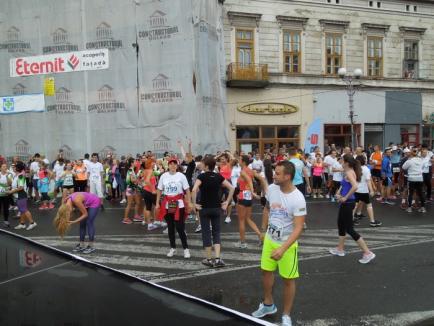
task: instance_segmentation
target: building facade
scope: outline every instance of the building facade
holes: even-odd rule
[[[355,121],[354,126],[357,143],[363,145],[407,142],[412,145],[423,143],[433,146],[434,73],[434,1],[407,1],[387,0],[379,1],[357,0],[285,0],[261,1],[225,0],[224,5],[224,43],[227,68],[227,103],[230,141],[232,149],[263,152],[268,149],[276,149],[285,145],[293,145],[303,147],[309,125],[317,118],[321,119],[322,127],[319,145],[335,144],[339,146],[349,145],[351,141],[351,128],[349,116],[349,104],[345,83],[338,75],[339,68],[344,67],[350,72],[360,68],[363,72],[362,78],[354,81],[358,88],[354,98]]]

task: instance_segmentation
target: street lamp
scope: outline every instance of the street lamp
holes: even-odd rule
[[[354,95],[356,91],[359,84],[354,84],[354,79],[359,80],[363,74],[363,71],[358,68],[354,70],[352,74],[347,72],[346,68],[342,67],[337,71],[339,76],[346,84],[346,90],[348,95],[349,101],[349,115],[351,126],[351,146],[353,151],[358,146],[358,142],[354,130]]]

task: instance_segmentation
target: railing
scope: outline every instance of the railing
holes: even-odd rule
[[[268,64],[251,64],[233,63],[229,63],[227,70],[227,80],[230,81],[234,80],[253,81],[268,81],[269,76],[268,75]]]

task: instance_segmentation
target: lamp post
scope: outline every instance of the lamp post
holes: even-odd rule
[[[349,103],[349,115],[351,126],[351,146],[353,151],[358,145],[358,141],[354,129],[354,95],[357,90],[358,84],[354,84],[354,79],[359,80],[363,73],[361,69],[355,69],[352,74],[347,72],[346,68],[341,67],[338,71],[339,76],[346,84],[346,90],[348,95]]]

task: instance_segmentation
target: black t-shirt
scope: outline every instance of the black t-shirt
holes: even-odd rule
[[[127,164],[128,163],[120,161],[122,162],[119,163],[119,170],[120,174],[123,179],[126,179],[127,171]]]
[[[208,171],[199,175],[197,179],[201,181],[200,190],[200,203],[202,206],[202,208],[221,208],[221,202],[220,189],[225,179],[221,175],[217,173]]]
[[[191,161],[191,162],[187,164],[186,174],[185,172],[185,174],[188,181],[191,186],[192,186],[192,178],[194,171],[196,167],[195,161]]]

